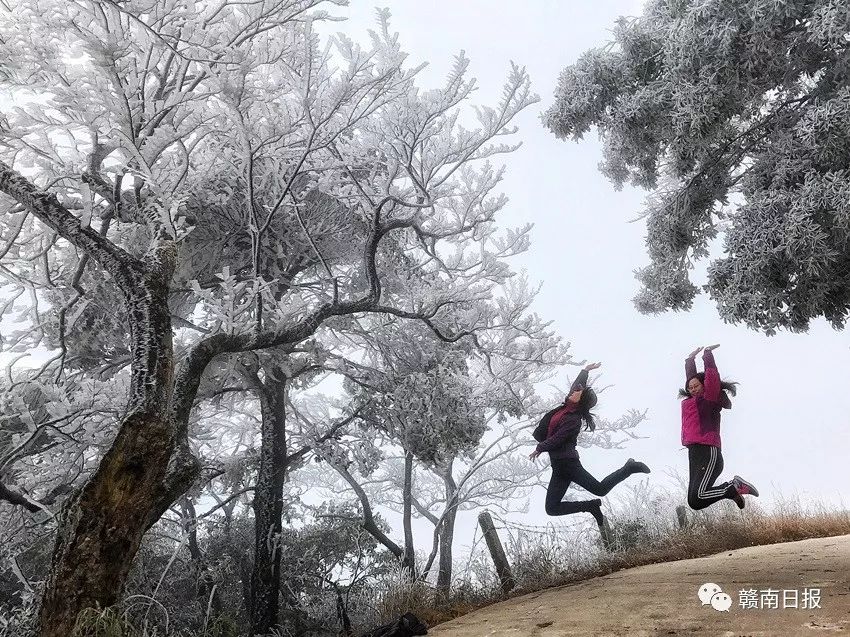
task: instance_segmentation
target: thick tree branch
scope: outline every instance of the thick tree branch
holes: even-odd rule
[[[362,510],[362,526],[368,532],[380,543],[385,547],[392,552],[395,557],[401,559],[404,554],[403,549],[394,542],[380,530],[375,521],[371,506],[367,495],[365,491],[357,482],[348,470],[341,466],[334,464],[333,466],[352,488],[360,501]]]
[[[330,317],[373,311],[380,299],[381,289],[376,263],[377,248],[383,235],[376,227],[366,243],[363,257],[364,267],[370,291],[362,298],[352,301],[333,302],[322,305],[306,318],[296,323],[254,334],[217,334],[204,339],[195,346],[177,370],[172,415],[178,437],[185,437],[192,406],[204,371],[213,358],[221,354],[265,349],[300,342],[312,335]]]
[[[22,494],[14,491],[5,486],[1,481],[0,484],[0,499],[8,502],[14,505],[21,506],[34,513],[43,510],[44,508],[30,500]]]
[[[297,451],[291,454],[286,457],[286,465],[290,466],[292,462],[297,461],[311,451],[316,445],[331,439],[342,429],[358,417],[366,406],[365,404],[360,406],[350,415],[344,419],[332,425],[326,433],[316,439],[314,443],[310,445],[306,445]]]
[[[143,268],[142,263],[90,228],[86,227],[59,202],[56,195],[39,189],[4,162],[0,160],[0,192],[6,193],[59,235],[92,257],[113,276],[121,287],[126,290],[131,290],[140,285]]]
[[[414,496],[412,499],[412,503],[414,507],[421,515],[430,521],[433,525],[437,526],[441,520],[432,513]]]

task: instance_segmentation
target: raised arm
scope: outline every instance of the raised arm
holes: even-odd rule
[[[578,390],[586,388],[587,384],[589,371],[597,369],[602,366],[600,362],[592,363],[585,366],[577,376],[573,382],[567,395],[569,395]]]
[[[685,361],[685,384],[687,390],[687,384],[690,379],[694,377],[697,373],[695,361],[695,357],[699,352],[703,348],[698,348],[689,354]]]
[[[717,345],[704,348],[703,357],[705,376],[703,397],[713,402],[719,402],[721,395],[721,386],[719,373],[713,355],[712,351]]]
[[[584,367],[576,377],[573,382],[568,392],[568,396],[579,389],[584,389],[587,385],[588,375],[588,370]]]

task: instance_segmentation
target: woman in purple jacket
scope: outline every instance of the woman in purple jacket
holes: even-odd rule
[[[688,505],[695,510],[702,509],[722,499],[732,499],[741,510],[745,507],[743,495],[748,494],[758,496],[758,491],[753,485],[736,475],[728,482],[714,484],[723,469],[723,460],[721,452],[720,425],[721,409],[732,407],[727,391],[735,395],[735,384],[721,381],[712,353],[719,345],[696,348],[685,361],[686,387],[679,392],[684,399],[681,406],[682,420],[682,443],[689,451],[689,484],[687,497]],[[697,373],[694,358],[703,349],[704,372]]]
[[[595,424],[590,410],[597,404],[597,395],[587,386],[588,372],[599,367],[602,363],[594,363],[586,366],[579,374],[571,386],[570,391],[562,406],[548,413],[548,429],[546,437],[528,457],[533,461],[543,452],[549,452],[552,469],[552,475],[547,490],[545,504],[546,513],[552,517],[580,512],[590,512],[601,527],[604,521],[601,511],[601,498],[583,501],[562,501],[570,484],[574,482],[594,495],[604,496],[615,486],[634,473],[649,473],[650,469],[644,463],[629,459],[624,466],[599,481],[582,466],[576,447],[577,440],[583,421],[587,430],[594,431]]]

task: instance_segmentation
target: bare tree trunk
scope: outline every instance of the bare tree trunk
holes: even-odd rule
[[[210,608],[214,617],[221,615],[223,608],[221,598],[197,541],[197,515],[193,502],[188,498],[183,498],[182,505],[184,532],[188,534],[188,545],[189,553],[198,575],[197,597],[203,609]]]
[[[345,467],[338,464],[332,464],[333,467],[348,483],[357,496],[361,504],[362,512],[362,527],[374,538],[394,555],[396,559],[403,560],[404,554],[404,549],[387,536],[378,526],[375,520],[373,511],[367,495],[365,491],[357,482],[351,474]]]
[[[412,492],[413,470],[413,462],[414,458],[412,452],[405,452],[405,461],[403,495],[403,517],[404,539],[404,550],[403,567],[409,571],[412,578],[416,579],[416,570],[414,548],[414,542],[412,530],[412,515],[413,501]]]
[[[232,515],[237,501],[233,500],[227,505],[221,508],[225,516],[224,533],[226,540],[226,550],[239,570],[240,580],[242,587],[242,602],[241,606],[244,613],[244,618],[250,618],[251,600],[251,565],[248,552],[243,546],[239,545],[234,541],[232,533]]]
[[[268,366],[264,381],[254,377],[260,398],[262,421],[262,437],[259,469],[254,495],[253,507],[255,516],[255,547],[251,583],[251,615],[250,619],[251,635],[266,635],[278,624],[280,612],[281,551],[282,514],[283,506],[282,495],[286,469],[285,399],[287,378],[278,367]]]
[[[457,486],[451,474],[452,468],[451,462],[442,476],[444,481],[445,487],[447,507],[440,531],[440,548],[438,576],[436,586],[438,600],[446,600],[449,594],[452,580],[452,549],[454,529],[458,504],[457,495]]]
[[[118,600],[134,557],[144,534],[169,506],[190,484],[175,484],[165,488],[176,444],[170,413],[174,368],[171,326],[167,297],[176,251],[170,246],[156,251],[158,259],[142,272],[128,268],[127,278],[134,280],[136,287],[127,296],[133,358],[129,415],[121,425],[112,447],[107,451],[94,475],[64,509],[40,612],[40,636],[45,637],[65,637],[71,633],[79,613],[86,608],[107,608]]]

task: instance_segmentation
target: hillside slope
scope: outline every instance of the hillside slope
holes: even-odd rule
[[[707,557],[644,566],[570,585],[533,593],[484,608],[431,629],[428,634],[437,637],[530,636],[548,637],[580,635],[629,637],[706,635],[730,637],[749,636],[794,637],[808,635],[850,635],[850,535],[746,548]],[[698,595],[701,585],[715,583],[726,594],[731,605],[727,612],[702,604]],[[820,589],[817,604],[812,594],[806,595],[807,589]],[[722,594],[713,601],[719,608],[724,606]],[[792,608],[796,591],[797,608]]]

